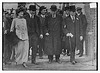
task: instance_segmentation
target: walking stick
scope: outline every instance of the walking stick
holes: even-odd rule
[[[71,36],[69,36],[69,40],[70,50],[72,49],[71,46]]]

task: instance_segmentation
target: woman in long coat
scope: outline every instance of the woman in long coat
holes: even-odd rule
[[[15,46],[15,60],[17,64],[22,64],[25,68],[26,66],[27,68],[26,63],[28,60],[28,53],[29,47],[28,34],[27,28],[26,21],[23,17],[23,9],[18,9],[17,11],[16,9],[17,18],[13,19],[11,27],[11,31],[12,33],[15,29],[15,34],[16,32],[17,38],[20,40],[18,42]]]
[[[56,13],[57,9],[58,8],[54,5],[51,6],[51,12],[53,13],[46,18],[46,23],[48,34],[46,32],[45,41],[45,50],[44,50],[46,54],[47,54],[49,59],[49,63],[51,63],[53,59],[53,55],[55,55],[56,59],[56,62],[61,63],[61,61],[59,60],[61,52],[62,52],[61,45],[61,40],[62,26],[62,17]]]

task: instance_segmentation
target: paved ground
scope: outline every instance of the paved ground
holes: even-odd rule
[[[81,58],[77,56],[76,57],[76,61],[79,62],[74,65],[72,65],[69,61],[70,57],[66,55],[66,56],[61,55],[61,59],[62,63],[60,64],[56,63],[55,60],[52,64],[48,64],[48,61],[47,56],[42,56],[45,58],[43,59],[39,59],[37,56],[37,61],[39,65],[35,65],[30,63],[30,62],[29,60],[27,64],[28,66],[29,67],[25,68],[21,65],[15,65],[14,63],[11,65],[3,65],[3,70],[9,71],[13,71],[11,70],[15,71],[18,70],[16,71],[21,70],[30,70],[28,71],[32,70],[34,71],[35,70],[37,71],[42,70],[47,70],[45,71],[50,70],[56,71],[54,70],[63,71],[81,71],[86,70],[84,71],[92,70],[92,71],[96,70],[96,64],[95,60],[93,61],[89,61],[89,58],[85,56],[81,57]]]

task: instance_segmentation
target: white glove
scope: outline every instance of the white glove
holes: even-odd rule
[[[70,33],[67,33],[66,36],[70,36]]]
[[[50,33],[46,33],[47,37],[49,34]]]
[[[70,33],[70,36],[73,37],[73,35],[74,34]]]
[[[42,33],[40,36],[41,40],[43,37]]]
[[[80,36],[80,40],[83,40],[83,36]]]

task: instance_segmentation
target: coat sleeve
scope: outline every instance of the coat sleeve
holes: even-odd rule
[[[48,23],[49,17],[47,16],[45,20],[45,24],[44,22],[45,26],[44,29],[45,27],[45,33],[49,32],[47,33],[51,32],[49,30]]]
[[[82,20],[83,19],[79,18],[79,27],[80,31],[78,32],[80,32],[80,36],[83,36],[83,27]]]
[[[43,34],[42,25],[41,20],[42,22],[41,17],[39,17],[40,21],[40,25],[39,26],[40,30],[40,34]]]
[[[10,25],[7,19],[5,17],[4,22],[4,30],[8,30],[6,31],[10,30],[9,27]]]
[[[61,20],[60,30],[61,28],[60,32],[62,37],[63,35],[63,22],[62,24],[63,20],[62,15],[60,20]]]
[[[39,36],[40,34],[40,20],[38,16],[37,17],[35,26],[36,30],[36,32]]]
[[[82,19],[83,28],[86,29],[87,25],[87,20],[85,14],[84,16],[83,14]]]
[[[10,31],[14,31],[15,21],[15,19],[13,19],[11,26]]]
[[[65,35],[69,32],[67,27],[67,23],[64,21],[66,21],[64,17],[63,19],[62,24],[62,30]]]

